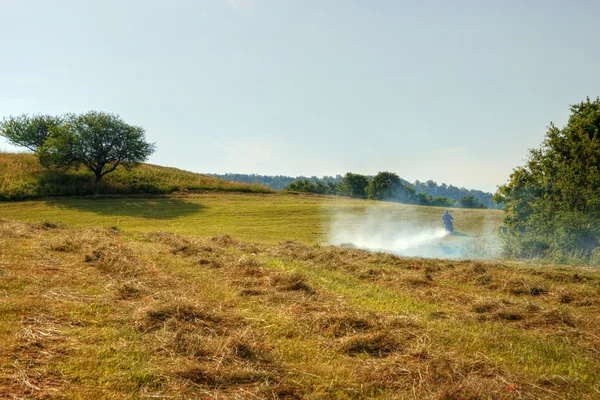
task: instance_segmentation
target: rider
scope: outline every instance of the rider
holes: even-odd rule
[[[448,211],[446,211],[442,218],[447,231],[452,232],[453,230],[453,224],[452,222],[453,218]]]

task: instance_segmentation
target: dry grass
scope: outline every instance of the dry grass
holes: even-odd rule
[[[74,229],[52,224],[30,224],[1,220],[0,229],[0,393],[9,398],[256,398],[268,399],[385,398],[455,399],[500,398],[597,398],[600,342],[600,275],[593,269],[507,265],[493,262],[443,261],[401,258],[385,254],[372,254],[352,249],[312,246],[291,242],[264,244],[246,242],[224,235],[206,239],[163,232],[125,235],[114,229]]]

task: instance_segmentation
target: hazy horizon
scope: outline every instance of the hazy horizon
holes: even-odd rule
[[[513,168],[523,163],[529,148],[538,147],[551,120],[561,127],[567,122],[569,105],[600,94],[600,54],[596,40],[600,33],[596,19],[600,5],[592,1],[541,1],[492,3],[473,1],[376,2],[344,2],[235,0],[162,2],[137,0],[96,2],[24,0],[0,0],[0,41],[4,56],[0,68],[0,117],[19,114],[81,112],[93,109],[118,113],[130,124],[144,126],[149,140],[157,143],[157,151],[148,162],[197,172],[300,176],[333,176],[350,172],[373,175],[380,171],[392,171],[410,182],[428,180],[492,192],[506,180]],[[1,140],[0,151],[17,150]]]

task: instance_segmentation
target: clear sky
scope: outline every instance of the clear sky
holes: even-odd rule
[[[371,174],[388,169],[408,180],[433,180],[466,187],[494,191],[524,159],[528,148],[540,145],[550,120],[562,126],[568,117],[568,105],[600,94],[600,1],[527,1],[273,0],[145,0],[0,0],[0,114],[84,112],[92,109],[118,113],[129,123],[146,127],[147,137],[159,147],[149,162],[200,172],[227,172],[296,175],[333,175],[348,172]],[[0,141],[0,149],[14,151],[6,142]]]

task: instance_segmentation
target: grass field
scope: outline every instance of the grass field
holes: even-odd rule
[[[494,260],[449,260],[421,259],[328,246],[330,228],[340,215],[384,221],[390,227],[409,225],[425,229],[440,228],[443,209],[312,195],[210,191],[150,197],[66,197],[16,202],[0,202],[0,398],[75,398],[356,399],[363,398],[472,399],[597,398],[600,394],[600,272],[592,268],[530,265]],[[448,244],[482,243],[492,237],[504,214],[498,210],[452,210],[458,234],[444,239]],[[361,229],[356,219],[348,219],[344,229]]]
[[[143,211],[122,211],[126,200],[91,200],[90,204],[51,202],[3,203],[0,215],[32,220],[41,219],[64,220],[67,225],[0,220],[0,393],[9,398],[161,398],[316,399],[387,398],[450,399],[502,398],[598,398],[600,364],[600,274],[591,268],[518,266],[499,262],[448,261],[417,259],[288,241],[272,243],[283,230],[283,222],[263,235],[258,227],[269,226],[259,204],[268,209],[270,200],[281,204],[282,210],[303,210],[313,223],[323,220],[308,210],[320,209],[318,197],[226,197],[232,204],[220,206],[218,200],[208,195],[184,200],[204,206],[186,216],[213,222],[228,221],[219,230],[254,223],[255,240],[239,240],[226,235],[208,237],[167,232],[163,229],[207,233],[215,228],[188,225],[163,209],[163,218],[146,218]],[[306,226],[288,225],[287,237],[298,236],[312,242],[323,229]],[[115,212],[119,210],[123,229],[99,227],[114,225]],[[251,232],[238,227],[239,236],[251,236]],[[360,207],[354,201],[345,207]]]
[[[332,217],[341,212],[358,215],[372,208],[378,213],[385,214],[390,220],[439,228],[444,210],[436,207],[424,207],[323,196],[283,194],[257,194],[218,192],[210,192],[201,194],[146,198],[61,198],[46,200],[0,203],[0,218],[34,222],[59,222],[76,227],[118,227],[126,232],[138,231],[145,232],[162,230],[179,233],[209,236],[226,233],[241,239],[265,242],[277,242],[285,240],[300,241],[307,244],[321,243],[327,240],[327,231]],[[498,226],[503,216],[502,212],[497,210],[472,210],[454,209],[456,230],[470,234],[480,234],[488,228]]]

